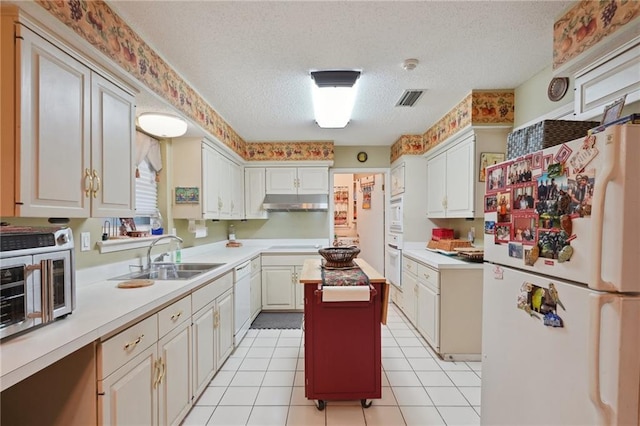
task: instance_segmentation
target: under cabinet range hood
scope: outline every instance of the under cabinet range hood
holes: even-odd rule
[[[263,202],[263,209],[269,211],[328,211],[328,194],[267,194]]]

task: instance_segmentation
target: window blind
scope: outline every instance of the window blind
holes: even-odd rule
[[[138,164],[139,177],[136,178],[135,188],[136,202],[136,216],[151,216],[155,214],[157,207],[157,183],[155,180],[155,172],[150,167],[146,158]]]

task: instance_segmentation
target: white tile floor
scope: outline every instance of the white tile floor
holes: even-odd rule
[[[299,425],[303,426],[322,425],[330,426],[341,425],[480,425],[480,403],[481,364],[477,362],[444,362],[437,358],[424,340],[394,305],[390,304],[387,325],[382,327],[382,399],[374,399],[371,407],[363,409],[358,401],[328,401],[324,411],[317,410],[313,402],[304,397],[304,350],[302,330],[250,330],[245,338],[213,379],[184,421],[183,425],[210,425],[214,426],[247,425]]]

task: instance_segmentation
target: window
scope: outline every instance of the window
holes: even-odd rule
[[[137,217],[142,216],[150,216],[154,215],[158,207],[156,173],[151,168],[146,158],[138,164],[139,177],[136,178],[135,185],[135,194],[136,198],[135,213]]]

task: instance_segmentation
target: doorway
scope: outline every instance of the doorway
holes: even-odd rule
[[[363,259],[377,271],[384,275],[384,268],[386,224],[386,213],[388,209],[388,200],[385,194],[385,188],[389,187],[388,182],[388,169],[334,169],[331,174],[330,197],[330,240],[334,246],[357,246],[361,250],[358,257]]]

